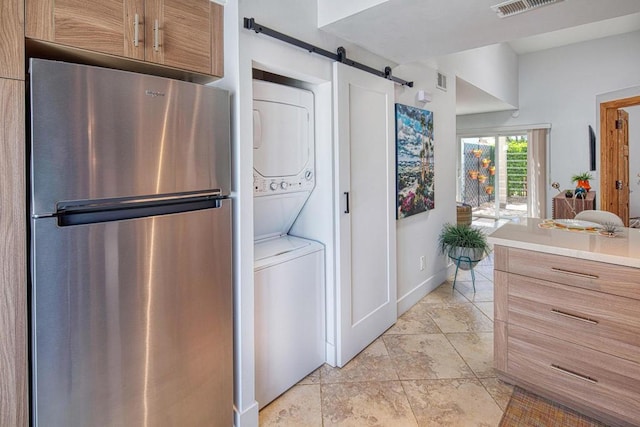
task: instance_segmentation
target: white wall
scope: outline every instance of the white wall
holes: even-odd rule
[[[317,0],[318,8],[318,27],[321,27],[374,6],[389,1],[387,0],[351,0],[347,1],[341,0]]]
[[[254,18],[257,22],[277,31],[317,46],[334,53],[339,46],[343,46],[347,52],[347,57],[355,61],[364,63],[376,69],[383,70],[387,65],[391,66],[396,65],[388,60],[368,52],[357,46],[326,32],[317,29],[317,9],[316,0],[240,0],[240,17]],[[315,56],[299,48],[287,46],[292,49],[307,53],[307,57]],[[273,43],[286,45],[282,42],[272,39]],[[251,31],[242,29],[241,34],[251,33]],[[260,38],[269,38],[264,35],[259,35]],[[287,65],[281,62],[282,67]]]
[[[539,123],[550,123],[549,182],[558,181],[563,189],[572,187],[571,175],[589,169],[588,124],[596,130],[599,125],[599,111],[596,98],[600,94],[640,85],[640,57],[637,53],[640,46],[640,32],[634,32],[523,55],[519,59],[519,115],[516,119],[508,112],[504,112],[459,116],[457,126],[459,132],[472,129],[512,126],[523,126]],[[546,214],[550,216],[551,198],[556,192],[549,188]],[[594,191],[599,191],[597,171],[591,184]],[[597,130],[597,166],[599,171],[599,136]]]
[[[316,96],[317,127],[316,131],[317,187],[293,230],[297,234],[321,241],[327,248],[327,297],[335,290],[335,270],[333,266],[333,209],[334,196],[331,178],[333,173],[333,152],[331,99],[332,61],[261,34],[242,28],[241,22],[244,17],[253,17],[259,23],[332,52],[339,46],[345,46],[349,58],[381,70],[394,64],[317,29],[316,0],[276,0],[270,1],[247,0],[239,2],[235,22],[224,21],[227,28],[225,34],[238,27],[238,53],[234,79],[236,86],[234,97],[236,116],[234,132],[234,171],[236,211],[235,220],[236,289],[235,376],[236,381],[235,402],[235,427],[257,427],[258,409],[255,401],[253,325],[254,302],[253,295],[253,265],[252,114],[251,71],[253,67],[302,81]],[[403,255],[398,267],[399,286],[403,311],[429,290],[441,283],[446,274],[445,259],[435,254],[435,242],[442,223],[455,219],[455,91],[435,93],[435,71],[417,67],[402,67],[393,71],[396,77],[421,82],[413,89],[399,90],[398,95],[401,102],[413,105],[416,89],[427,89],[434,93],[434,100],[429,106],[435,113],[436,151],[436,209],[428,214],[420,214],[399,224],[398,253]],[[426,270],[416,273],[420,266],[413,259],[419,257],[414,252],[427,256],[428,261]]]
[[[438,67],[450,69],[458,77],[468,82],[500,100],[518,109],[519,101],[518,74],[518,56],[506,42],[488,46],[456,53],[439,58],[435,61]]]
[[[253,307],[253,293],[248,291],[247,286],[242,285],[249,278],[253,282],[253,256],[249,259],[243,255],[243,249],[248,246],[253,250],[253,229],[247,227],[247,221],[252,221],[252,204],[247,208],[248,202],[253,202],[246,195],[246,175],[243,163],[243,151],[239,144],[241,131],[239,99],[241,95],[246,96],[244,87],[239,84],[239,33],[241,25],[237,1],[228,1],[224,7],[224,78],[209,84],[230,91],[231,124],[232,186],[231,194],[233,213],[233,279],[234,319],[234,406],[236,407],[234,424],[238,426],[238,411],[243,410],[246,414],[245,419],[246,425],[258,425],[257,405],[254,411],[246,409],[254,404],[253,338],[249,343],[244,337],[253,336],[253,319],[247,320],[241,313],[245,307]]]
[[[435,88],[437,76],[436,70],[416,65],[402,65],[392,71],[414,81],[414,87],[396,86],[396,103],[399,103],[433,111],[434,125],[435,209],[426,212],[401,219],[396,222],[397,230],[397,269],[398,315],[403,313],[425,295],[442,283],[447,277],[447,263],[445,257],[440,255],[437,250],[437,238],[444,222],[456,222],[456,132],[455,109],[456,105],[455,84],[450,85],[446,92]],[[425,104],[416,101],[417,90],[425,90],[433,95],[433,101]],[[420,256],[424,256],[427,262],[424,270],[420,272]]]

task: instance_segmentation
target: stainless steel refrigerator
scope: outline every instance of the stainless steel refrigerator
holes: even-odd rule
[[[31,410],[35,426],[138,426],[231,426],[233,422],[232,389],[232,289],[229,113],[229,93],[210,87],[145,75],[33,58],[30,62],[30,97],[31,329]]]

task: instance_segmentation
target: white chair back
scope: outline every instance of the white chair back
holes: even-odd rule
[[[604,223],[615,224],[613,225],[624,227],[624,224],[621,218],[617,215],[613,213],[607,211],[601,210],[585,210],[580,212],[576,215],[574,219],[579,220],[594,222],[600,224],[606,224]]]

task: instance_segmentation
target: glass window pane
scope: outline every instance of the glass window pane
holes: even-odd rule
[[[459,187],[459,199],[465,203],[471,205],[474,218],[505,218],[526,217],[528,209],[527,183],[527,149],[528,143],[526,134],[509,136],[495,136],[469,137],[461,138],[461,147]]]

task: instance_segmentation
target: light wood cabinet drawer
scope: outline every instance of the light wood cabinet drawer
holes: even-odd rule
[[[591,291],[517,275],[509,274],[509,290],[508,315],[509,323],[521,326],[577,344],[640,363],[640,302],[632,299]]]
[[[507,373],[520,380],[535,384],[561,396],[565,396],[581,405],[589,407],[636,426],[640,417],[640,364],[566,342],[513,325],[509,325]]]
[[[512,273],[602,292],[636,299],[640,299],[640,269],[556,255],[509,248],[508,255],[508,271]]]

